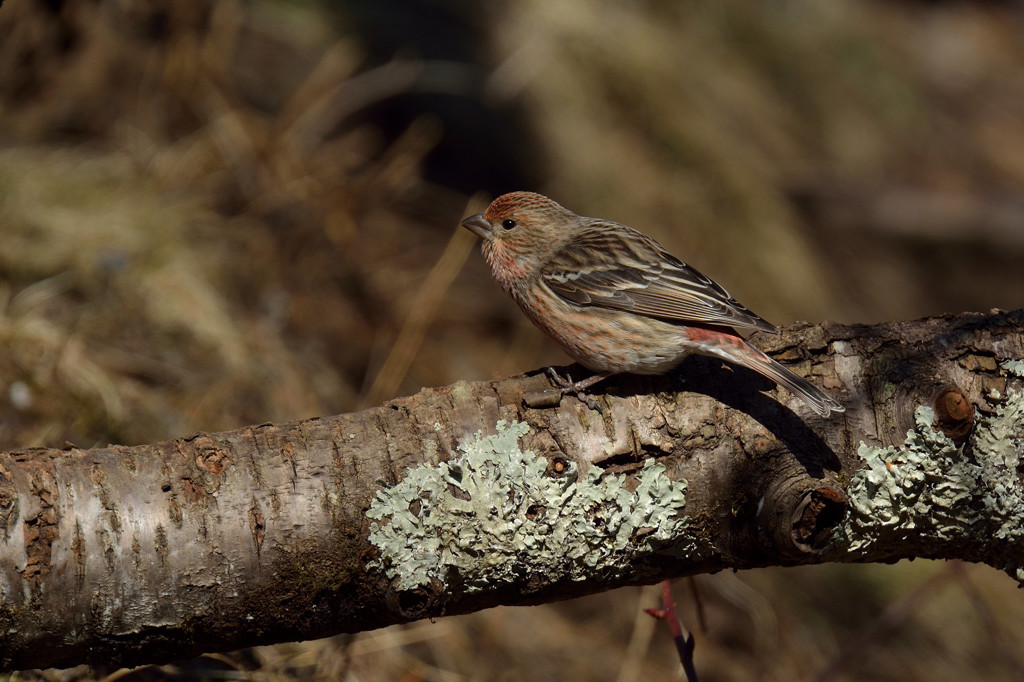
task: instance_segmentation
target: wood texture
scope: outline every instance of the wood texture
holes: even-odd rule
[[[278,641],[307,639],[507,604],[539,603],[675,576],[733,568],[849,560],[893,561],[910,555],[984,560],[1008,569],[1006,555],[982,538],[878,543],[854,556],[838,534],[848,515],[847,485],[862,464],[857,447],[902,445],[919,406],[940,407],[949,433],[963,431],[963,419],[993,413],[995,397],[1022,383],[1000,364],[1024,358],[1024,312],[993,311],[871,326],[807,325],[753,338],[755,343],[845,404],[848,412],[823,421],[794,398],[751,372],[695,356],[667,377],[616,376],[595,392],[599,413],[570,396],[548,409],[525,408],[522,395],[551,387],[544,372],[493,382],[463,383],[423,391],[359,413],[185,437],[153,445],[78,450],[33,449],[0,454],[0,670],[61,666],[87,662],[137,664]],[[457,581],[402,591],[373,565],[381,550],[368,542],[368,510],[376,495],[401,481],[411,467],[452,460],[477,432],[494,433],[499,419],[530,426],[520,445],[547,459],[552,476],[566,469],[635,475],[649,458],[658,459],[670,479],[687,481],[688,542],[699,541],[702,550],[685,560],[671,550],[632,556],[627,573],[594,569],[586,580],[568,580],[525,571],[522,581],[496,583],[493,589],[462,591]],[[1020,487],[1016,470],[1009,469],[1005,485]],[[952,388],[973,407],[949,397]]]

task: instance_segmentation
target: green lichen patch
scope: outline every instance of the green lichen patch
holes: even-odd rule
[[[974,437],[974,451],[982,469],[982,479],[986,484],[983,500],[985,507],[983,513],[996,524],[992,533],[994,541],[1006,544],[1009,561],[1002,568],[1024,583],[1024,482],[1021,478],[1024,461],[1024,395],[1011,389],[1005,401],[997,407],[996,413],[979,428]]]
[[[1020,378],[1024,378],[1024,360],[1006,360],[999,362],[1000,368],[1006,373]]]
[[[855,473],[848,488],[851,510],[847,525],[850,552],[863,553],[880,541],[899,541],[924,532],[945,536],[962,532],[963,522],[958,519],[956,511],[960,503],[970,498],[974,484],[974,476],[964,470],[967,465],[960,456],[959,448],[944,434],[932,428],[934,413],[930,407],[919,407],[916,413],[916,429],[909,431],[902,447],[875,448],[861,442],[858,452],[868,466]]]
[[[636,488],[628,490],[626,475],[605,474],[595,466],[581,477],[572,465],[555,477],[548,472],[548,461],[532,451],[522,451],[517,441],[530,430],[526,424],[501,420],[494,435],[485,436],[480,432],[459,447],[460,456],[435,466],[421,465],[410,470],[402,483],[377,493],[366,515],[371,519],[369,541],[380,550],[381,558],[370,566],[379,568],[403,590],[414,589],[437,579],[446,589],[455,582],[471,592],[538,576],[547,581],[566,579],[579,580],[622,573],[639,554],[661,552],[685,555],[696,550],[684,535],[688,520],[680,515],[685,506],[686,481],[670,481],[663,466],[649,459],[636,475]]]
[[[850,553],[863,556],[882,546],[912,540],[919,546],[922,540],[981,546],[984,558],[994,560],[1019,580],[1024,580],[1024,491],[1019,470],[1024,459],[1024,395],[1011,390],[993,415],[979,420],[971,439],[970,456],[933,426],[934,412],[927,406],[916,409],[916,424],[901,447],[876,448],[861,443],[858,453],[867,465],[853,476],[847,491],[851,509],[845,528]]]

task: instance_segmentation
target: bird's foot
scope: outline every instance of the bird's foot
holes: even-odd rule
[[[550,366],[546,368],[545,372],[551,379],[556,386],[564,392],[572,389],[574,383],[568,374],[564,377],[558,373],[554,367]]]
[[[559,393],[563,395],[573,394],[590,409],[594,410],[600,413],[602,409],[592,396],[586,393],[585,389],[589,387],[610,375],[601,373],[580,381],[574,382],[568,374],[564,377],[557,373],[554,367],[547,367],[546,372],[558,388]]]

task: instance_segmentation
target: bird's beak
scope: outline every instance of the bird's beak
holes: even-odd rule
[[[483,217],[483,213],[479,213],[463,220],[460,224],[482,238],[487,239],[493,238],[490,222]]]

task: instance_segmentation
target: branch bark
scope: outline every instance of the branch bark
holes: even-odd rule
[[[0,670],[67,665],[88,662],[135,664],[278,641],[307,639],[506,604],[532,604],[677,576],[725,569],[835,561],[892,561],[909,557],[954,558],[985,562],[1024,578],[1023,396],[1016,392],[1024,381],[1024,311],[994,311],[872,326],[802,325],[754,342],[824,387],[848,407],[847,413],[823,422],[791,396],[752,373],[694,356],[668,377],[620,377],[604,382],[597,413],[570,396],[548,410],[524,407],[523,396],[550,387],[544,374],[431,389],[355,414],[191,436],[152,445],[78,450],[33,449],[0,454]]]

